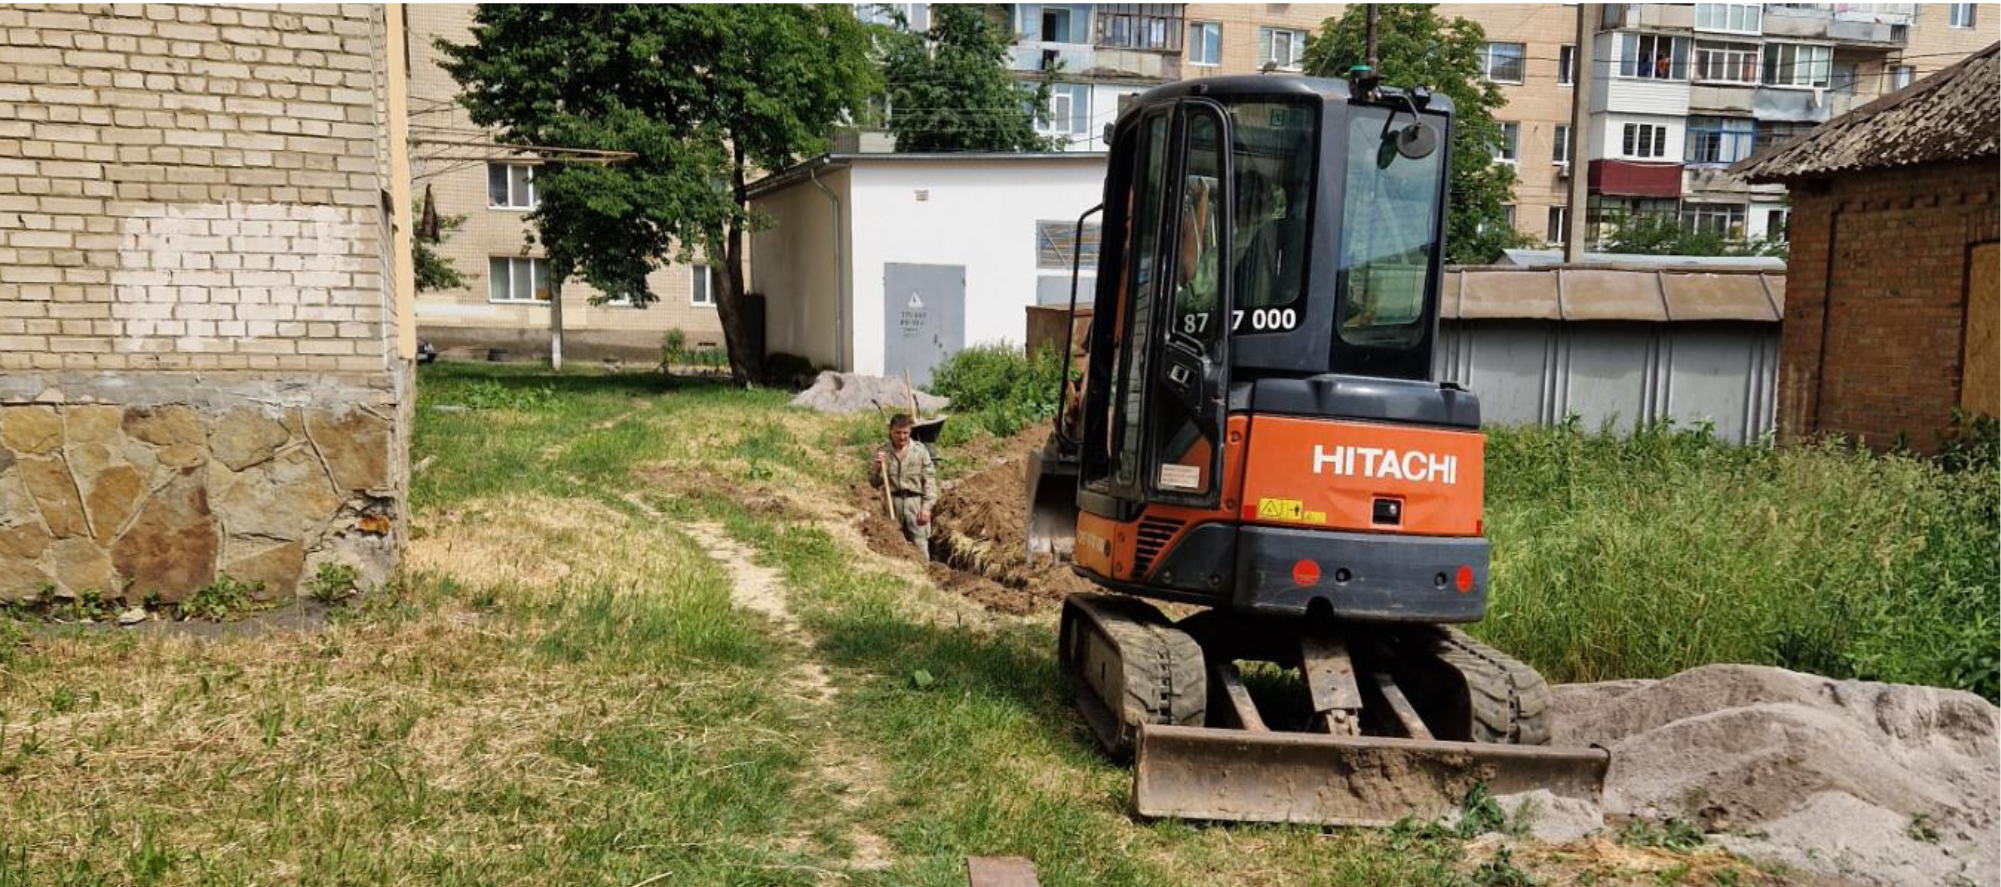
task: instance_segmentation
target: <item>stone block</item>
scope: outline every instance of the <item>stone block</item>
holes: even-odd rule
[[[64,410],[68,443],[72,446],[83,443],[97,443],[112,447],[119,443],[122,418],[121,409],[115,406],[93,405],[73,405]]]
[[[205,444],[206,436],[198,416],[193,409],[179,404],[160,407],[130,407],[125,410],[123,424],[126,433],[141,440],[158,446],[191,445],[199,447]]]
[[[156,593],[164,602],[177,602],[214,579],[214,562],[220,542],[201,472],[185,469],[146,502],[132,526],[120,536],[111,551],[116,572],[135,581],[130,591],[140,597]]]
[[[61,445],[63,438],[63,421],[53,408],[44,406],[14,406],[0,409],[0,443],[17,454],[44,455],[55,452]]]
[[[209,434],[210,455],[233,471],[240,471],[270,459],[278,448],[289,441],[291,435],[280,422],[254,409],[238,408],[230,411],[214,424]]]
[[[87,535],[88,528],[80,496],[64,461],[59,456],[50,458],[27,458],[20,461],[17,468],[47,528],[57,538]]]
[[[339,415],[310,411],[306,417],[307,434],[326,463],[336,487],[342,491],[374,490],[386,487],[389,482],[388,470],[390,427],[386,420],[362,410],[351,410]]]
[[[0,528],[0,569],[10,563],[10,559],[22,561],[32,561],[38,559],[51,541],[48,534],[39,523],[26,522],[16,526]]]
[[[226,474],[211,468],[211,478],[216,484],[216,506],[226,517],[233,532],[282,540],[302,540],[325,525],[344,500],[330,488],[325,468],[305,448],[282,452],[273,459],[240,472]]]
[[[140,470],[128,465],[115,465],[103,471],[91,482],[85,503],[96,538],[101,542],[113,538],[137,509],[146,492],[145,475]]]
[[[50,546],[44,556],[44,564],[61,590],[78,596],[87,591],[95,591],[108,597],[120,591],[110,555],[92,540],[83,538],[63,539]]]
[[[223,565],[222,574],[241,581],[261,583],[264,587],[260,597],[267,599],[290,597],[296,593],[304,567],[305,551],[303,544],[295,541],[272,545],[264,540],[231,538],[229,548],[230,554]]]

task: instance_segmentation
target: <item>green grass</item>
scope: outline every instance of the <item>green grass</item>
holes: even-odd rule
[[[1460,830],[1422,824],[1371,832],[1141,821],[1130,810],[1130,769],[1098,753],[1053,666],[1053,620],[996,618],[856,547],[824,524],[882,432],[878,416],[824,417],[785,409],[785,394],[646,374],[552,373],[533,367],[445,364],[420,371],[411,548],[403,578],[344,600],[322,632],[218,638],[108,632],[0,621],[0,884],[530,884],[963,885],[966,855],[1018,853],[1035,861],[1044,885],[1413,885],[1561,883],[1568,863],[1542,853],[1470,854]],[[1664,556],[1698,560],[1659,568],[1733,589],[1785,573],[1760,557],[1885,584],[1908,573],[1975,583],[1954,570],[1992,536],[1960,539],[1959,482],[1912,462],[1831,453],[1738,451],[1671,438],[1621,445],[1582,435],[1496,433],[1489,518],[1497,549],[1495,631],[1510,649],[1607,676],[1652,667],[1644,656],[1677,654],[1675,635],[1632,615],[1625,595],[1653,592],[1659,611],[1701,615],[1700,656],[1751,650],[1713,586],[1703,608],[1634,578],[1615,590],[1602,578]],[[803,632],[791,637],[730,602],[731,576],[678,528],[713,519],[778,571]],[[1908,654],[1900,630],[1843,634],[1853,663]],[[830,703],[802,697],[789,676],[811,664],[827,670],[837,693]],[[1868,554],[1814,557],[1809,538],[1872,540]],[[1719,527],[1665,539],[1661,527],[1720,508]],[[882,839],[887,868],[854,867],[867,836]],[[1765,601],[1764,626],[1819,626]],[[1562,658],[1565,631],[1594,639],[1572,666]],[[1763,520],[1769,525],[1756,558],[1733,547]],[[1803,489],[1823,498],[1793,509]]]
[[[1765,663],[1828,675],[1958,687],[1997,698],[1997,611],[2001,611],[2001,575],[1997,575],[1996,475],[1992,467],[1950,473],[1928,460],[1895,455],[1881,456],[1833,444],[1774,448],[1720,444],[1701,431],[1655,427],[1627,437],[1583,432],[1574,425],[1551,429],[1490,429],[1488,446],[1486,527],[1493,551],[1491,611],[1475,631],[1534,664],[1554,681],[1661,676],[1711,662]]]

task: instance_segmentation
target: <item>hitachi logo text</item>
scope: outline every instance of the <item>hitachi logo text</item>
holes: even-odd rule
[[[1337,446],[1329,449],[1317,444],[1314,448],[1314,474],[1331,473],[1337,476],[1359,476],[1371,478],[1437,482],[1449,485],[1456,483],[1457,456],[1442,456],[1416,451],[1400,452],[1393,449],[1351,446]]]

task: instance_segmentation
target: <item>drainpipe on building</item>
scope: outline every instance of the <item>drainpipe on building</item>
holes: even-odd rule
[[[818,190],[830,201],[833,224],[833,257],[836,282],[836,300],[834,324],[835,335],[834,362],[837,371],[846,371],[844,318],[846,310],[847,276],[843,269],[842,206],[841,199],[816,178],[819,164],[808,169],[809,178]]]

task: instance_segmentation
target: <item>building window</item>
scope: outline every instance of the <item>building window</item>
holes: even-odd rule
[[[1790,211],[1785,209],[1772,209],[1767,211],[1766,216],[1767,221],[1765,239],[1771,241],[1785,242],[1789,240],[1789,229]]]
[[[503,209],[532,210],[538,205],[533,179],[534,166],[522,164],[490,163],[488,165],[489,198],[490,208]]]
[[[1890,77],[1890,91],[1900,90],[1909,86],[1914,81],[1915,69],[1912,65],[1897,65],[1892,67]]]
[[[1761,5],[1753,3],[1696,3],[1695,7],[1696,17],[1696,29],[1707,31],[1720,31],[1751,34],[1759,34],[1761,27]]]
[[[711,307],[715,305],[710,268],[706,264],[698,263],[691,266],[690,293],[690,304],[695,307]]]
[[[1518,84],[1523,82],[1524,52],[1524,44],[1488,42],[1484,47],[1483,58],[1484,76],[1492,82]]]
[[[1744,238],[1746,207],[1740,204],[1685,203],[1681,212],[1681,222],[1684,227],[1715,234],[1732,240]]]
[[[1756,84],[1758,75],[1759,47],[1754,44],[1696,42],[1694,54],[1695,62],[1693,74],[1695,82],[1714,83]]]
[[[1267,28],[1260,28],[1260,68],[1269,63],[1282,70],[1299,70],[1306,42],[1306,33],[1300,30]]]
[[[1575,50],[1576,46],[1567,44],[1560,47],[1558,61],[1558,71],[1557,76],[1559,85],[1574,85]]]
[[[546,302],[550,297],[546,265],[542,259],[522,257],[490,257],[489,264],[490,279],[489,300],[493,302],[506,302],[527,303]]]
[[[1042,6],[1038,33],[1042,42],[1069,43],[1082,41],[1072,39],[1072,12],[1070,8],[1062,6]]]
[[[1504,220],[1509,230],[1513,230],[1516,226],[1517,208],[1514,204],[1503,205],[1504,216]]]
[[[1171,4],[1104,4],[1097,7],[1098,38],[1100,46],[1170,52],[1179,52],[1182,48],[1182,6]]]
[[[1051,86],[1048,115],[1037,120],[1037,131],[1050,134],[1084,135],[1088,128],[1090,88],[1088,84],[1059,84]]]
[[[1570,158],[1570,137],[1571,127],[1566,124],[1560,124],[1554,127],[1554,136],[1552,148],[1552,163],[1556,165],[1567,165]]]
[[[1767,43],[1764,48],[1763,84],[1786,87],[1825,87],[1829,85],[1831,65],[1831,46],[1787,43]]]
[[[1552,206],[1548,208],[1546,240],[1550,243],[1559,244],[1565,242],[1567,237],[1566,223],[1567,219],[1567,206]]]
[[[1191,64],[1195,65],[1212,66],[1220,64],[1221,24],[1213,22],[1194,22],[1189,25],[1188,42],[1188,57]]]
[[[1517,163],[1518,155],[1520,124],[1516,122],[1499,122],[1500,134],[1500,139],[1495,150],[1493,157],[1496,162],[1511,164]]]
[[[1685,159],[1688,164],[1727,165],[1750,156],[1755,140],[1755,121],[1747,118],[1693,116],[1688,119]]]
[[[1949,27],[1957,29],[1969,29],[1975,27],[1976,3],[1954,3],[1949,5]]]
[[[1624,78],[1686,80],[1688,42],[1686,38],[1628,32],[1619,34],[1619,57],[1616,74]]]
[[[1629,158],[1642,159],[1658,159],[1666,156],[1667,129],[1665,125],[1626,123],[1623,128],[1622,155]]]

